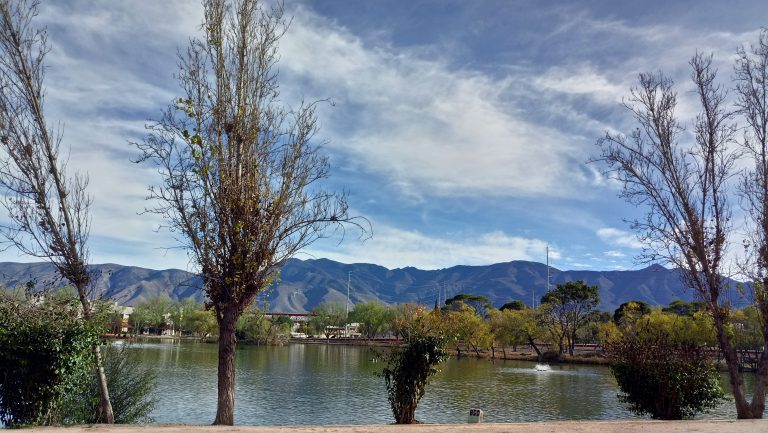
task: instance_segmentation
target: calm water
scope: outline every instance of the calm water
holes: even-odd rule
[[[393,421],[386,397],[383,380],[375,375],[383,366],[373,361],[374,353],[370,348],[356,347],[293,344],[285,347],[239,346],[237,352],[237,365],[235,423],[257,425],[337,424],[385,424]],[[607,368],[599,366],[553,365],[550,372],[536,372],[533,363],[518,361],[494,361],[463,358],[449,360],[428,387],[417,411],[417,419],[430,423],[465,423],[470,407],[483,408],[487,422],[512,422],[569,419],[606,419],[635,418],[617,401],[617,387]],[[152,415],[157,423],[210,424],[215,417],[216,397],[216,344],[177,343],[140,343],[131,345],[144,363],[158,370],[158,403]],[[727,401],[704,418],[736,418],[732,401]]]

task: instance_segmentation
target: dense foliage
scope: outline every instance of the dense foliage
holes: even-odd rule
[[[437,366],[448,357],[445,349],[446,341],[445,337],[433,334],[412,334],[406,345],[402,348],[393,350],[386,360],[387,364],[381,374],[385,381],[389,402],[397,424],[411,424],[415,422],[415,413],[417,406],[425,391],[429,378],[438,372]]]
[[[607,325],[604,345],[612,360],[611,370],[622,392],[619,397],[634,413],[647,414],[656,419],[686,419],[715,406],[724,395],[719,383],[719,373],[705,351],[704,343],[713,338],[711,324],[692,318],[675,316],[659,312],[654,312],[639,319],[631,325],[619,328],[612,324]]]
[[[549,291],[542,296],[539,318],[549,333],[551,339],[559,346],[559,353],[563,354],[566,350],[573,356],[578,332],[585,324],[593,311],[597,308],[600,301],[599,290],[596,285],[589,286],[582,281],[575,281],[557,285],[555,289]]]
[[[98,331],[91,324],[77,319],[78,310],[75,302],[46,303],[39,299],[14,299],[4,295],[0,307],[0,420],[9,426],[34,425],[48,425],[60,422],[62,417],[61,408],[62,400],[77,387],[73,378],[93,372],[93,353],[90,348],[98,342]],[[98,392],[95,400],[98,406]]]
[[[154,420],[149,416],[157,401],[154,392],[156,385],[156,373],[142,365],[137,357],[137,353],[124,346],[107,346],[104,352],[104,367],[114,414],[115,423],[122,424],[147,423]],[[65,397],[63,401],[62,422],[66,424],[91,424],[99,422],[99,386],[97,378],[93,371],[86,371],[75,377],[76,386]]]
[[[349,315],[349,322],[359,324],[359,330],[366,338],[374,338],[381,335],[389,330],[389,324],[393,317],[393,311],[381,303],[374,301],[357,303]]]
[[[282,317],[270,318],[265,315],[265,310],[252,306],[244,312],[238,320],[236,327],[236,335],[238,340],[259,345],[281,345],[287,342],[290,338],[292,327],[292,323],[290,319],[286,317]]]
[[[483,317],[487,317],[490,309],[492,308],[492,304],[486,296],[473,294],[461,293],[445,300],[445,305],[446,309],[458,311],[461,310],[464,305],[468,306],[475,310],[475,312]]]

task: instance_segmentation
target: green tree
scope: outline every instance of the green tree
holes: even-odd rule
[[[392,321],[393,311],[381,303],[374,301],[357,303],[349,315],[349,323],[359,323],[361,333],[368,338],[373,338],[388,331],[389,325]]]
[[[675,314],[682,316],[693,316],[693,314],[706,308],[704,306],[701,302],[687,302],[680,300],[675,300],[670,303],[668,307],[664,307],[663,310],[665,312]]]
[[[200,304],[198,307],[186,313],[182,321],[183,328],[192,334],[200,337],[204,339],[212,335],[218,334],[218,325],[215,317],[215,313],[211,310],[206,310]]]
[[[415,412],[420,400],[424,395],[429,378],[438,372],[437,366],[448,358],[445,348],[451,338],[450,334],[445,328],[444,316],[436,311],[428,312],[422,307],[404,309],[409,312],[410,319],[408,324],[403,323],[404,333],[407,337],[405,345],[394,349],[384,359],[387,364],[380,375],[384,378],[390,404],[396,423],[401,424],[411,424],[415,422]]]
[[[635,320],[639,317],[650,313],[651,309],[647,303],[640,301],[629,301],[624,303],[623,303],[614,311],[613,320],[616,324],[620,324],[627,320]]]
[[[151,333],[160,334],[167,328],[171,316],[175,309],[175,303],[166,295],[162,295],[136,304],[131,315],[131,320],[137,332],[147,329]]]
[[[604,328],[603,344],[611,360],[611,370],[622,392],[620,399],[627,404],[631,410],[639,414],[648,414],[657,419],[680,419],[689,418],[716,405],[724,395],[719,385],[719,373],[705,351],[706,343],[715,341],[715,334],[711,324],[699,318],[684,317],[658,312],[639,317],[634,323],[627,323],[618,327],[613,323],[607,323]]]
[[[323,302],[311,310],[312,317],[309,321],[308,325],[313,331],[315,335],[320,334],[325,335],[328,340],[333,333],[332,329],[341,327],[345,323],[346,309],[341,303]]]
[[[474,309],[477,314],[484,318],[488,317],[489,312],[492,307],[492,305],[488,298],[482,295],[461,293],[445,301],[445,305],[448,310],[458,311],[462,309],[462,305],[466,305]]]
[[[506,310],[523,310],[527,308],[527,307],[522,301],[518,300],[513,300],[502,305],[499,310],[503,311]]]
[[[588,315],[583,326],[577,331],[577,336],[576,341],[579,343],[587,343],[594,344],[599,343],[599,331],[602,324],[612,321],[613,316],[610,312],[596,311],[591,311]]]
[[[252,305],[240,318],[237,325],[237,336],[241,340],[258,344],[265,344],[280,345],[285,343],[289,339],[293,322],[288,317],[274,318],[269,318],[265,316],[266,311]]]
[[[500,345],[506,359],[506,346],[512,346],[513,351],[517,351],[517,347],[525,344],[529,344],[538,333],[533,329],[536,325],[531,309],[523,309],[519,310],[511,309],[493,310],[490,313],[489,323],[494,342]]]
[[[581,281],[577,281],[557,285],[555,289],[548,292],[541,298],[542,310],[542,320],[557,343],[561,354],[567,349],[570,355],[573,355],[577,332],[586,322],[590,313],[599,305],[599,291],[596,285],[590,286]]]
[[[460,309],[456,311],[451,311],[447,313],[450,320],[450,324],[457,339],[457,349],[460,355],[461,351],[458,343],[462,343],[472,350],[479,356],[481,349],[485,349],[490,347],[493,341],[493,337],[489,323],[484,320],[473,308],[459,303]]]

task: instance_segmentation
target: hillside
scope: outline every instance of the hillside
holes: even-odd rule
[[[496,307],[508,301],[518,299],[530,305],[535,293],[537,301],[545,291],[547,269],[545,264],[523,261],[515,261],[484,266],[459,266],[438,270],[422,270],[411,267],[392,269],[370,264],[344,264],[326,259],[308,260],[291,259],[283,268],[280,283],[263,296],[273,311],[288,312],[304,312],[325,301],[345,303],[348,273],[352,271],[350,297],[352,303],[375,300],[385,303],[420,302],[431,306],[437,300],[438,287],[443,295],[449,297],[461,292],[486,295]],[[627,271],[562,271],[550,266],[551,285],[573,280],[583,280],[589,284],[598,284],[601,296],[601,310],[612,310],[625,301],[637,299],[653,305],[666,305],[674,299],[691,299],[691,293],[683,288],[676,271],[654,265],[643,269]],[[93,265],[98,275],[96,289],[101,295],[115,300],[124,305],[132,305],[139,301],[164,294],[174,299],[194,298],[202,301],[201,280],[190,273],[178,269],[156,270],[113,264]],[[9,288],[20,286],[31,280],[36,281],[38,287],[58,287],[65,283],[57,280],[53,267],[44,263],[27,264],[0,262],[0,283]]]

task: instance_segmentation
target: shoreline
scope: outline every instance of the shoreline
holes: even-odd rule
[[[165,433],[205,432],[218,431],[251,433],[284,432],[313,433],[400,433],[404,432],[427,433],[450,432],[526,433],[554,433],[558,432],[581,433],[685,433],[693,432],[702,433],[763,433],[768,431],[768,420],[696,420],[674,421],[636,420],[608,420],[606,421],[557,421],[518,423],[443,424],[420,424],[402,425],[386,424],[380,425],[272,426],[223,426],[179,425],[90,425],[80,426],[23,428],[24,432],[41,432],[62,431],[68,433],[127,433],[150,430]]]
[[[500,348],[494,351],[480,349],[479,354],[470,349],[466,349],[459,351],[454,348],[448,348],[449,355],[459,358],[466,357],[494,361],[515,360],[520,361],[539,362],[550,364],[608,365],[611,361],[606,357],[602,356],[593,351],[577,353],[573,356],[565,354],[558,359],[549,358],[539,361],[538,357],[534,351],[519,351],[507,350],[505,354]],[[398,341],[390,339],[358,339],[292,338],[285,344],[315,344],[370,347],[394,347]],[[209,344],[216,344],[216,342],[195,337],[187,336],[153,335],[144,335],[123,337],[119,335],[103,335],[111,340],[144,341],[191,341]],[[240,341],[237,345],[252,346],[259,346],[251,343]]]

